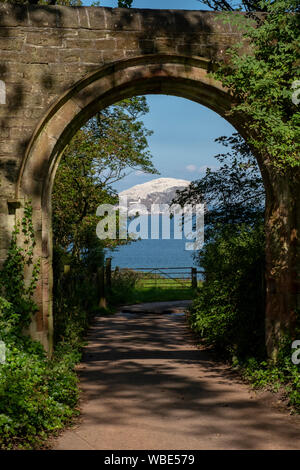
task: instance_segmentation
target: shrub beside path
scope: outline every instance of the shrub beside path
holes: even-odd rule
[[[130,450],[239,449],[300,449],[300,416],[291,416],[266,400],[266,394],[256,394],[233,373],[231,369],[218,361],[206,351],[198,348],[192,335],[186,326],[184,311],[185,303],[155,305],[154,313],[146,306],[128,307],[118,314],[97,318],[90,330],[82,363],[78,367],[82,393],[81,404],[81,416],[75,426],[67,430],[52,442],[52,448],[57,450],[78,449]]]

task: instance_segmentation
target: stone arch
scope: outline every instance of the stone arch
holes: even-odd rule
[[[148,55],[120,61],[103,67],[81,80],[56,101],[43,119],[38,125],[32,137],[23,160],[16,188],[16,200],[31,199],[34,210],[34,220],[37,237],[37,254],[42,260],[42,271],[36,298],[39,307],[39,311],[30,328],[31,335],[40,340],[47,349],[51,349],[52,325],[52,260],[51,219],[51,193],[57,167],[61,156],[66,146],[79,128],[98,111],[118,101],[131,96],[151,93],[175,95],[195,101],[213,110],[224,117],[231,105],[232,98],[222,85],[209,76],[209,59],[167,55]]]
[[[77,83],[53,104],[47,114],[38,125],[28,146],[20,171],[16,188],[16,197],[34,193],[46,193],[43,185],[35,184],[34,192],[32,186],[32,178],[37,182],[48,178],[49,169],[52,173],[59,155],[72,137],[83,124],[98,111],[124,98],[141,94],[166,94],[178,96],[195,101],[213,110],[233,124],[243,134],[245,130],[240,122],[235,122],[225,115],[231,106],[232,98],[220,83],[209,76],[210,60],[203,58],[195,58],[173,55],[148,55],[114,63],[103,67]]]
[[[243,136],[247,138],[247,125],[241,118],[238,122],[233,121],[227,114],[231,107],[234,98],[220,84],[209,75],[210,61],[204,58],[165,54],[156,54],[135,57],[106,65],[78,82],[54,103],[46,115],[38,125],[32,137],[23,160],[16,187],[16,200],[22,201],[31,198],[34,210],[34,221],[37,237],[37,256],[42,257],[41,274],[36,296],[39,310],[30,327],[30,334],[36,339],[40,340],[47,350],[51,351],[53,331],[52,316],[52,267],[51,192],[56,170],[61,156],[66,146],[79,128],[98,111],[127,97],[151,93],[173,95],[193,100],[211,109],[229,121]],[[267,190],[269,186],[268,175],[263,160],[257,157]]]

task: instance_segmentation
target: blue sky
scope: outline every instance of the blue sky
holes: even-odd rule
[[[189,10],[208,9],[208,7],[197,0],[134,0],[132,7],[135,8],[141,8],[164,9],[182,9]],[[117,7],[118,0],[101,0],[100,2],[101,6],[110,7]],[[83,5],[91,5],[92,1],[87,0],[83,0]]]
[[[234,130],[230,124],[214,112],[194,102],[181,98],[162,95],[151,95],[147,97],[151,112],[143,118],[147,128],[154,130],[154,134],[149,138],[149,142],[154,164],[161,174],[160,176],[138,174],[134,173],[119,182],[116,188],[120,190],[126,189],[134,185],[143,183],[157,177],[169,177],[189,180],[196,179],[205,173],[206,166],[214,167],[218,162],[212,157],[224,149],[220,144],[215,143],[214,139],[222,135],[230,135]]]
[[[149,139],[150,150],[153,156],[154,165],[160,172],[160,176],[146,175],[134,172],[114,186],[119,192],[134,185],[143,183],[158,177],[169,177],[190,180],[196,179],[203,175],[207,166],[213,167],[218,163],[212,157],[222,151],[223,147],[215,143],[214,139],[222,135],[230,135],[234,130],[230,124],[214,112],[198,104],[188,100],[176,97],[161,95],[149,95],[147,99],[151,112],[143,119],[147,127],[155,132]],[[175,9],[206,9],[208,8],[196,0],[134,0],[133,7],[142,8]],[[117,7],[117,0],[102,0],[100,6]],[[90,5],[91,1],[84,1],[84,5]]]

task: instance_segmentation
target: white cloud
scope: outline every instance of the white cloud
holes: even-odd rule
[[[220,167],[213,165],[204,165],[200,167],[195,166],[197,165],[191,164],[185,167],[186,170],[193,173],[205,174],[208,168],[210,168],[212,171],[220,169],[218,168]]]
[[[195,172],[197,169],[198,168],[194,165],[188,165],[187,167],[186,165],[186,170],[190,172]]]

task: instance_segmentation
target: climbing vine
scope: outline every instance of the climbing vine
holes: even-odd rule
[[[3,297],[0,297],[0,311],[3,320],[7,321],[20,331],[29,324],[33,314],[37,312],[37,307],[33,299],[33,295],[37,285],[40,269],[40,260],[34,261],[34,248],[36,244],[35,239],[32,217],[33,210],[30,202],[26,202],[24,209],[24,214],[21,220],[17,222],[13,232],[11,241],[6,260],[0,273],[0,291]],[[28,282],[25,281],[25,271],[31,269],[31,274]],[[18,241],[21,232],[23,236],[23,242],[20,246]]]
[[[23,218],[17,222],[13,232],[7,258],[0,273],[0,339],[5,346],[5,360],[0,365],[0,449],[31,449],[40,446],[50,433],[55,432],[69,422],[72,417],[77,414],[76,407],[78,398],[77,377],[74,368],[75,363],[79,360],[82,341],[79,336],[80,330],[74,322],[70,327],[70,337],[64,337],[64,343],[57,345],[53,359],[48,359],[41,344],[32,340],[29,336],[24,334],[24,327],[28,326],[33,315],[38,310],[33,298],[38,281],[40,269],[40,260],[35,261],[35,250],[36,246],[33,221],[33,210],[31,205],[28,201],[25,205]]]

